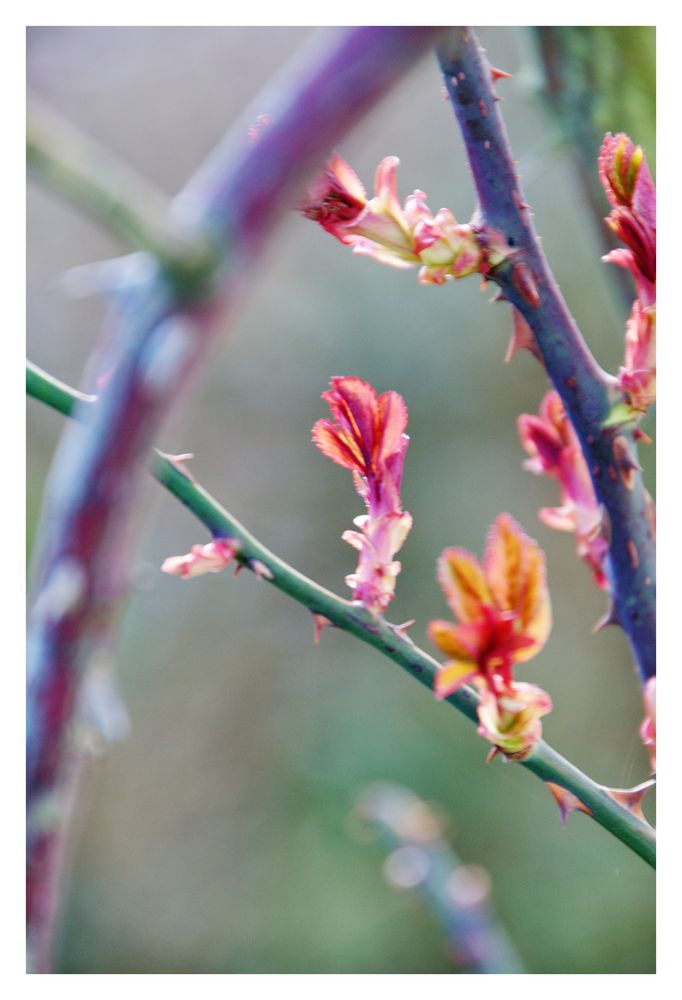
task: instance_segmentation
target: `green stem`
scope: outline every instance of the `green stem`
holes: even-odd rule
[[[150,464],[151,474],[196,516],[214,537],[228,537],[240,541],[236,559],[241,565],[257,573],[315,614],[324,616],[335,626],[377,649],[400,666],[431,691],[440,665],[435,659],[415,645],[400,629],[380,618],[376,618],[360,606],[342,598],[309,579],[270,551],[168,456],[156,450]],[[530,756],[520,764],[545,781],[560,785],[578,798],[598,822],[655,868],[655,831],[610,797],[607,789],[597,784],[542,740]],[[94,404],[94,399],[77,392],[31,364],[27,362],[27,393],[66,415],[77,417]],[[477,696],[471,688],[463,687],[446,700],[472,721],[477,722]]]
[[[26,361],[26,395],[37,399],[66,416],[72,416],[77,402],[94,403],[97,397],[81,393],[57,379],[49,375],[31,362]]]

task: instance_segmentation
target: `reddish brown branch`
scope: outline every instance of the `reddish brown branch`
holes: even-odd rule
[[[620,464],[614,452],[616,430],[605,423],[615,400],[615,380],[603,373],[591,354],[563,298],[540,245],[529,208],[524,199],[495,92],[490,67],[471,28],[455,28],[438,54],[449,94],[463,137],[478,196],[480,229],[494,230],[514,252],[506,263],[492,270],[489,277],[498,283],[506,299],[522,314],[532,331],[549,376],[579,437],[597,498],[607,512],[610,524],[609,573],[617,619],[629,639],[642,682],[656,673],[655,550],[651,501],[638,470],[625,477],[615,473]],[[625,429],[618,432],[634,459],[637,449],[631,432]]]
[[[346,130],[371,108],[427,47],[435,43],[443,28],[360,28],[338,31],[324,51],[309,52],[303,72],[299,66],[264,96],[261,110],[270,112],[271,124],[254,144],[247,144],[242,129],[221,146],[176,200],[173,214],[182,222],[209,229],[224,253],[210,286],[204,280],[188,291],[196,297],[181,302],[177,285],[168,280],[169,274],[140,257],[132,285],[116,304],[106,348],[97,362],[101,372],[111,373],[98,406],[85,413],[85,426],[71,425],[63,437],[50,476],[37,563],[37,592],[29,627],[27,787],[28,803],[28,947],[37,972],[50,969],[51,912],[44,886],[53,883],[60,846],[54,822],[46,821],[63,777],[68,730],[81,677],[94,650],[110,642],[129,564],[131,524],[147,452],[190,375],[205,358],[219,317],[222,322],[253,271],[253,266],[283,212],[292,204],[300,186]]]

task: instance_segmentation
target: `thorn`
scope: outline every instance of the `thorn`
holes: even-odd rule
[[[195,458],[194,453],[186,453],[175,455],[159,451],[159,454],[168,461],[187,479],[196,485],[197,481],[185,464],[187,462]]]
[[[639,557],[637,548],[635,543],[632,539],[628,539],[627,544],[627,548],[630,559],[631,564],[633,569],[637,569],[639,565]]]
[[[238,562],[235,566],[234,570],[233,571],[233,577],[237,577],[240,574],[244,567],[243,564]]]
[[[605,614],[595,623],[592,629],[594,635],[610,625],[621,625],[614,602],[612,600]]]
[[[506,296],[502,290],[498,290],[496,294],[490,300],[490,304],[494,304],[500,302],[507,302],[508,300]]]
[[[413,640],[407,633],[408,629],[412,627],[416,623],[416,619],[410,619],[398,625],[387,623],[394,633],[411,645],[415,645]]]
[[[532,353],[542,365],[544,363],[541,355],[534,335],[529,325],[521,314],[516,308],[512,306],[513,320],[513,330],[511,339],[505,357],[505,362],[509,362],[517,352],[522,349],[526,349]]]
[[[491,763],[497,755],[503,755],[503,751],[497,746],[493,746],[493,747],[488,754],[485,759],[484,763],[487,764]]]
[[[656,779],[652,778],[639,785],[629,789],[617,789],[600,786],[606,794],[646,825],[650,826],[642,810],[642,801],[644,796],[656,783]]]
[[[314,623],[314,633],[313,640],[316,645],[319,645],[322,632],[327,627],[334,627],[333,622],[325,616],[317,613],[313,613]]]
[[[495,84],[498,80],[503,79],[512,79],[512,74],[492,66],[490,67],[491,77],[492,83]]]
[[[250,567],[259,579],[264,578],[270,580],[274,579],[274,575],[270,569],[262,561],[255,559],[251,559],[249,562]]]
[[[530,208],[530,205],[522,200],[520,193],[516,189],[512,193],[512,200],[516,208],[520,211],[522,211]]]
[[[540,304],[540,297],[533,273],[529,266],[521,262],[517,262],[512,269],[512,277],[515,288],[526,302],[536,309]]]
[[[613,442],[613,450],[614,458],[618,466],[621,478],[626,487],[630,492],[634,488],[636,472],[641,472],[642,468],[632,455],[630,449],[627,439],[622,435],[617,435]]]
[[[635,427],[632,433],[635,440],[638,440],[647,445],[652,443],[652,438],[643,431],[640,427]]]
[[[656,506],[648,491],[645,496],[645,505],[647,518],[651,533],[654,540],[656,539]]]
[[[545,783],[557,804],[560,812],[561,820],[562,825],[566,825],[569,815],[575,811],[581,811],[588,815],[592,815],[591,810],[573,793],[562,786],[552,782],[546,781]]]

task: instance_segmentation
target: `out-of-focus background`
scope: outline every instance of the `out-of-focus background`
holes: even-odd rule
[[[483,763],[488,748],[470,724],[373,651],[330,629],[315,647],[309,613],[249,574],[213,576],[183,582],[158,572],[163,559],[209,539],[181,506],[150,481],[135,569],[136,585],[122,622],[116,673],[132,725],[130,736],[93,759],[87,773],[60,944],[60,971],[89,973],[276,972],[448,972],[451,968],[435,920],[416,900],[381,879],[382,851],[358,839],[348,813],[367,782],[395,780],[441,806],[459,856],[490,871],[495,908],[532,973],[640,973],[654,970],[654,875],[643,862],[586,817],[574,814],[565,829],[543,784],[513,765]],[[310,442],[310,427],[326,410],[319,397],[332,375],[353,374],[404,395],[411,417],[403,496],[415,526],[404,548],[392,621],[417,618],[411,635],[426,647],[425,624],[447,611],[433,574],[436,555],[449,544],[481,551],[488,526],[500,511],[510,511],[546,549],[555,623],[548,647],[518,675],[549,690],[556,708],[545,722],[546,738],[598,781],[622,788],[645,780],[649,768],[637,734],[643,708],[626,641],[618,629],[590,632],[606,603],[575,556],[573,540],[538,523],[537,507],[557,502],[554,485],[523,471],[516,415],[535,411],[548,384],[542,368],[526,352],[503,364],[512,318],[474,278],[441,288],[419,287],[415,272],[398,272],[352,254],[315,225],[291,212],[212,362],[159,443],[166,451],[196,453],[192,468],[198,479],[271,548],[304,572],[342,594],[355,554],[339,537],[362,508],[348,475],[321,456]],[[28,92],[46,101],[172,194],[264,84],[311,34],[304,28],[31,28],[28,37]],[[480,33],[492,63],[515,75],[499,84],[507,126],[544,246],[566,297],[600,363],[614,372],[621,361],[627,304],[607,266],[567,129],[548,112],[536,37],[530,29],[488,28]],[[28,195],[28,355],[35,363],[76,385],[99,334],[105,303],[64,298],[57,281],[67,268],[119,254],[125,249],[60,200],[31,184]],[[464,221],[473,209],[473,191],[460,138],[432,57],[427,57],[338,148],[368,185],[382,156],[398,154],[401,196],[423,187],[433,210],[446,204]],[[601,29],[607,70],[620,80],[616,31],[641,58],[636,99],[594,84],[611,131],[627,128],[653,152],[653,29]],[[49,464],[64,421],[33,401],[28,405],[28,521],[32,541]],[[653,447],[642,458],[653,490]]]

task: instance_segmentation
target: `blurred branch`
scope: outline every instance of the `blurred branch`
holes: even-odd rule
[[[171,458],[157,451],[151,462],[151,474],[196,516],[214,537],[238,539],[237,561],[317,615],[383,653],[431,691],[440,665],[435,659],[415,645],[402,629],[368,613],[363,607],[341,598],[303,575],[275,555],[261,543],[232,515],[222,507]],[[655,833],[650,826],[616,801],[605,787],[597,784],[541,740],[531,756],[519,763],[544,780],[565,789],[577,798],[597,822],[637,853],[650,865],[655,866]],[[61,411],[77,417],[94,404],[77,402],[77,394],[34,366],[27,369],[27,390],[29,394]],[[472,721],[477,723],[477,696],[471,688],[463,687],[445,699]],[[70,392],[74,397],[70,405],[68,398]]]
[[[492,269],[489,275],[530,326],[550,378],[579,437],[597,497],[610,518],[609,566],[616,617],[629,639],[642,682],[656,674],[655,550],[650,499],[639,471],[628,477],[617,474],[619,463],[613,450],[614,428],[603,426],[615,400],[613,389],[614,380],[599,368],[569,311],[543,253],[524,198],[494,88],[491,69],[471,28],[454,28],[438,53],[450,99],[462,132],[478,196],[479,215],[477,222],[483,232],[494,230],[514,251],[504,263]],[[631,430],[621,426],[617,433],[624,439],[635,466],[637,450]]]
[[[359,818],[372,826],[389,852],[384,868],[387,881],[395,887],[417,891],[438,921],[446,939],[449,958],[465,973],[492,974],[525,973],[523,963],[508,935],[493,915],[490,904],[490,877],[484,869],[475,865],[464,865],[445,838],[442,821],[431,807],[410,790],[397,784],[380,783],[366,788],[356,804],[355,812]]]
[[[554,114],[561,138],[578,150],[585,164],[594,175],[594,190],[604,199],[593,168],[605,132],[626,132],[645,148],[650,168],[655,169],[655,114],[651,113],[655,102],[655,28],[651,26],[562,26],[536,26],[530,30],[539,50],[544,72],[543,86],[537,89]]]
[[[536,44],[543,71],[543,78],[537,92],[549,109],[560,139],[573,156],[604,252],[618,245],[613,233],[604,223],[607,208],[596,168],[597,158],[605,132],[626,132],[645,148],[650,167],[655,167],[655,116],[651,110],[655,103],[655,28],[648,26],[542,26],[528,29]],[[609,273],[618,284],[629,310],[632,299],[630,278],[621,268],[611,268]]]
[[[95,219],[133,248],[147,250],[155,256],[181,296],[204,292],[219,260],[213,241],[196,227],[187,226],[183,229],[171,218],[169,198],[108,151],[50,110],[31,101],[27,117],[27,164],[34,176],[50,189]]]
[[[55,823],[44,822],[46,801],[55,817],[76,693],[87,663],[98,648],[112,641],[119,602],[126,588],[133,521],[137,511],[141,473],[152,441],[206,355],[219,327],[257,273],[258,262],[282,215],[295,201],[301,186],[339,140],[443,33],[443,28],[364,27],[322,32],[327,41],[321,47],[318,34],[302,56],[260,96],[259,113],[268,112],[271,122],[256,142],[249,143],[245,123],[239,123],[171,204],[168,225],[192,233],[210,232],[222,256],[210,282],[188,292],[168,279],[160,235],[135,198],[134,212],[116,202],[116,191],[94,171],[78,169],[78,156],[45,154],[50,145],[34,141],[33,162],[103,217],[123,211],[121,230],[156,247],[157,257],[141,254],[132,260],[128,285],[117,295],[106,339],[96,354],[95,375],[107,378],[98,405],[76,404],[86,427],[68,427],[55,457],[47,491],[36,558],[37,595],[29,619],[27,717],[28,940],[31,965],[37,972],[49,970],[53,929],[44,889],[54,882],[53,870],[59,854]],[[163,209],[153,197],[152,219]]]

